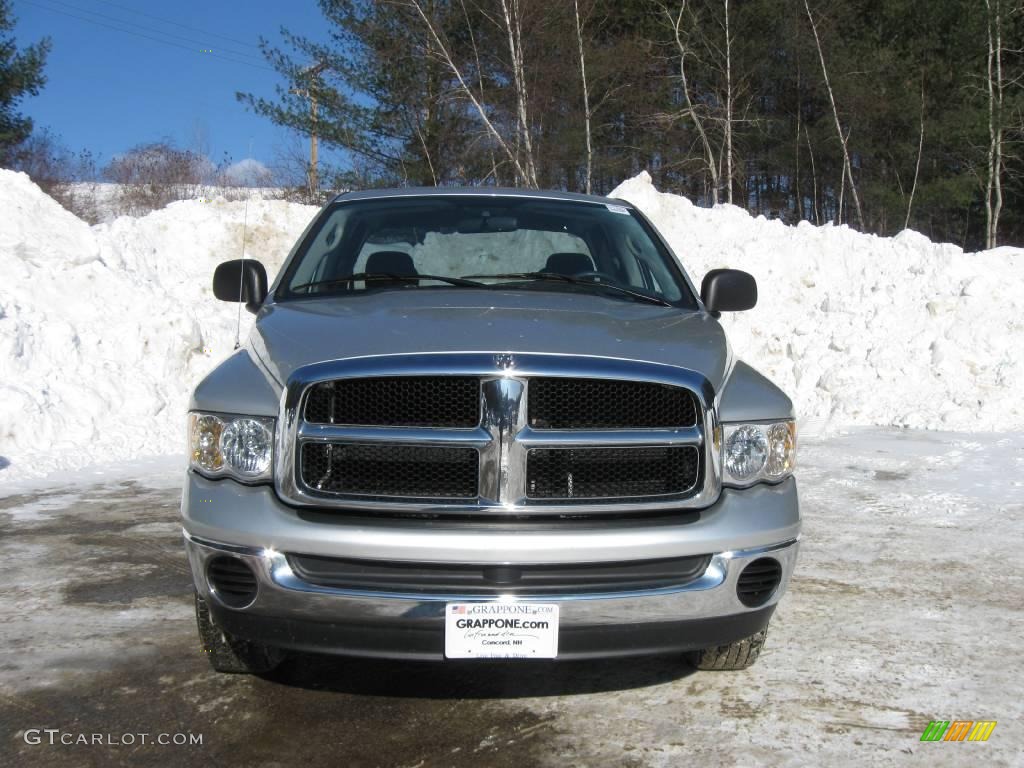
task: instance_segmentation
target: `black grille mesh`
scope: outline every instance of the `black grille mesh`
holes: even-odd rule
[[[304,581],[324,587],[390,593],[422,593],[485,596],[508,594],[526,595],[610,593],[680,586],[691,583],[705,572],[711,560],[710,554],[656,560],[545,565],[450,564],[446,563],[374,561],[290,554],[287,559],[296,575]]]
[[[334,380],[313,385],[308,393],[304,414],[305,420],[310,423],[367,426],[391,426],[469,428],[477,426],[480,420],[480,383],[476,377],[386,377]]]
[[[562,378],[535,378],[528,383],[528,418],[530,426],[535,428],[564,429],[666,428],[695,426],[697,413],[694,395],[689,390],[655,383],[594,379]]]
[[[304,483],[312,489],[330,493],[423,498],[476,498],[478,494],[478,452],[473,448],[382,445],[305,443],[301,451],[301,476]]]
[[[699,472],[698,450],[693,446],[673,447],[556,449],[534,449],[529,451],[527,461],[527,497],[537,499],[626,498],[685,493],[696,486]]]

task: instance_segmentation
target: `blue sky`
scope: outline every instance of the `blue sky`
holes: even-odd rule
[[[197,131],[204,133],[213,160],[219,162],[226,151],[236,162],[248,156],[251,140],[253,157],[267,164],[273,161],[277,147],[288,143],[288,133],[246,110],[234,97],[237,90],[272,96],[278,77],[263,60],[256,46],[260,35],[277,42],[281,25],[293,32],[323,40],[325,23],[314,0],[176,0],[14,0],[15,35],[20,47],[48,35],[54,44],[45,70],[49,81],[39,96],[22,101],[21,110],[39,125],[51,128],[74,152],[87,147],[105,161],[134,145],[169,138],[183,148],[195,148]]]

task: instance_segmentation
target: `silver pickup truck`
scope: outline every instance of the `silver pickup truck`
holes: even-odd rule
[[[266,673],[292,651],[424,660],[488,658],[573,659],[655,653],[677,653],[702,669],[742,669],[755,661],[795,564],[801,525],[794,469],[796,434],[792,402],[773,383],[733,356],[717,317],[756,304],[756,282],[745,272],[719,269],[705,275],[699,296],[665,241],[639,210],[621,200],[572,194],[493,189],[430,189],[348,193],[333,200],[311,222],[268,289],[266,270],[252,259],[221,263],[214,276],[214,294],[225,301],[240,301],[257,316],[248,342],[196,386],[188,413],[189,461],[181,507],[202,648],[219,671]]]

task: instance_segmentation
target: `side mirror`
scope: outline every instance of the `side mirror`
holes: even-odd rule
[[[755,278],[747,272],[731,269],[716,269],[708,272],[703,279],[701,289],[701,298],[707,310],[716,317],[723,311],[742,311],[752,309],[757,304],[757,288]]]
[[[266,270],[260,262],[253,259],[237,259],[221,263],[216,268],[213,279],[213,291],[216,298],[225,301],[235,302],[244,301],[247,310],[256,314],[267,295],[268,283]]]

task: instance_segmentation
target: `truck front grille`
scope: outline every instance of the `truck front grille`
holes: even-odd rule
[[[405,497],[435,499],[475,499],[478,494],[479,456],[474,448],[434,447],[329,443],[305,443],[301,451],[301,477],[304,484],[313,490],[327,493],[385,497]]]
[[[713,457],[714,395],[709,380],[688,369],[646,362],[570,355],[467,352],[388,355],[315,363],[292,372],[287,385],[280,420],[275,487],[282,500],[301,507],[335,508],[357,513],[515,520],[668,513],[701,508],[716,500],[720,482]]]
[[[527,458],[527,497],[534,499],[616,499],[685,494],[696,486],[699,474],[699,452],[694,446],[677,447],[599,448],[531,449]]]
[[[306,398],[304,417],[308,423],[368,426],[471,428],[480,423],[480,381],[477,377],[454,376],[406,377],[399,376],[355,379],[341,379],[319,383],[311,387]]]
[[[697,405],[693,393],[685,389],[654,383],[619,380],[547,377],[530,380],[528,394],[528,422],[534,429],[618,429],[641,428],[678,428],[695,426],[697,419]]]

